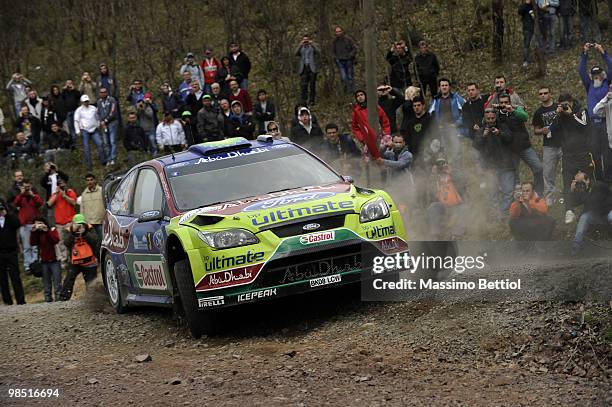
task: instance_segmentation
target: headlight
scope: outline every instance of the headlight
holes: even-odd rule
[[[379,198],[365,204],[362,208],[360,214],[360,222],[364,223],[388,217],[390,212],[388,205],[383,198]]]
[[[224,249],[253,244],[259,242],[258,238],[252,233],[246,230],[240,229],[232,229],[218,232],[198,232],[199,238],[209,246],[216,249]]]

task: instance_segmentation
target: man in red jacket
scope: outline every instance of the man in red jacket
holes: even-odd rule
[[[230,104],[236,100],[240,102],[243,108],[244,113],[250,116],[253,110],[253,105],[252,100],[247,90],[240,88],[238,83],[235,79],[230,82],[230,89],[231,91],[229,97]]]
[[[205,93],[210,94],[212,93],[211,85],[216,82],[217,73],[221,68],[221,64],[219,60],[213,56],[212,48],[206,48],[204,54],[204,58],[200,65],[202,69],[204,76],[204,82],[205,80],[204,89]]]
[[[380,158],[380,153],[378,147],[378,136],[374,130],[369,126],[368,119],[367,97],[365,91],[358,89],[355,93],[355,98],[356,102],[353,106],[352,115],[352,130],[354,137],[362,143],[366,144],[368,152],[376,159]],[[382,108],[377,104],[377,110],[378,118],[382,133],[382,140],[389,139],[391,132],[389,119]]]
[[[55,294],[55,300],[58,301],[61,291],[61,272],[60,265],[56,257],[55,246],[60,240],[58,230],[54,227],[50,227],[46,218],[41,216],[34,218],[34,223],[30,237],[30,244],[33,246],[38,246],[40,254],[40,260],[42,268],[42,276],[45,302],[53,302],[52,287]]]
[[[66,179],[62,177],[58,177],[57,184],[57,191],[51,195],[47,203],[49,206],[54,208],[54,213],[55,223],[58,229],[60,236],[60,241],[58,244],[60,260],[65,267],[68,258],[68,252],[63,242],[65,241],[69,233],[66,227],[72,220],[75,214],[75,207],[77,199],[77,195],[74,190],[67,187],[66,183]]]
[[[26,273],[29,273],[30,264],[36,260],[38,256],[37,248],[30,245],[30,236],[35,217],[40,215],[39,209],[44,203],[41,197],[32,191],[32,183],[28,180],[24,178],[21,188],[21,193],[15,199],[13,203],[18,210],[18,217],[21,225],[19,232],[22,248],[24,267]]]

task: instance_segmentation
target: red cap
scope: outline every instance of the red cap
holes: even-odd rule
[[[153,97],[152,93],[151,92],[147,92],[144,94],[144,98],[146,99],[149,98],[147,99],[152,99]]]

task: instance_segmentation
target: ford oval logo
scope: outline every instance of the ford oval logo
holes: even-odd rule
[[[333,192],[311,192],[294,195],[288,195],[276,198],[268,199],[248,206],[243,209],[244,212],[258,211],[288,205],[315,200],[332,197],[332,196],[337,195]]]
[[[303,226],[302,229],[306,231],[310,231],[318,229],[322,226],[321,225],[317,223],[310,223]]]

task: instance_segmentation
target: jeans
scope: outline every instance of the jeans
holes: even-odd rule
[[[157,149],[156,137],[156,133],[155,130],[151,130],[153,131],[146,131],[145,133],[146,139],[148,143],[148,147],[147,150],[154,156],[156,156],[158,152]]]
[[[105,164],[107,160],[101,136],[97,128],[94,132],[89,132],[83,129],[82,128],[81,132],[83,140],[83,147],[84,155],[87,166],[90,171],[92,167],[92,162],[90,154],[90,148],[89,141],[91,137],[91,139],[95,145],[98,153],[99,159],[102,164]]]
[[[565,208],[567,210],[574,210],[582,204],[579,194],[571,192],[571,183],[575,175],[580,170],[585,171],[592,180],[594,176],[593,170],[591,167],[591,160],[589,155],[585,154],[573,154],[567,151],[564,151],[562,161],[562,172],[564,192]]]
[[[54,290],[55,296],[55,301],[59,300],[61,289],[61,272],[60,263],[57,261],[47,263],[41,263],[42,267],[42,276],[44,291],[44,297],[46,302],[53,302],[52,289]]]
[[[104,136],[104,143],[107,149],[106,153],[109,161],[117,159],[117,144],[118,124],[117,120],[107,124],[107,128],[103,130]]]
[[[23,102],[16,99],[14,99],[14,105],[16,113],[16,117],[19,117],[22,103]]]
[[[353,82],[354,78],[353,59],[336,59],[336,63],[339,71],[340,78],[344,85],[344,88],[347,93],[350,92],[352,93],[354,90]]]
[[[555,147],[543,146],[543,164],[544,168],[543,172],[544,180],[544,196],[549,204],[552,203],[553,195],[556,191],[556,174],[558,165],[562,158],[562,152],[561,147]]]
[[[75,113],[76,112],[72,111],[67,113],[66,122],[67,126],[67,130],[69,133],[71,137],[72,144],[73,148],[76,144],[76,130],[74,126],[74,115]]]
[[[9,278],[10,278],[17,304],[25,304],[25,296],[22,283],[19,272],[17,251],[12,253],[0,253],[0,290],[3,301],[6,305],[12,305],[13,303],[9,288]]]
[[[530,45],[533,35],[533,31],[525,30],[523,32],[523,62],[529,62],[529,55]]]
[[[19,235],[22,243],[23,254],[24,268],[27,274],[29,270],[31,263],[37,260],[38,256],[38,246],[30,246],[30,237],[33,224],[27,224],[20,227],[19,231]]]
[[[300,81],[301,101],[304,103],[313,104],[315,103],[316,89],[316,83],[317,73],[311,71],[309,67],[305,66],[303,71],[300,75]],[[310,96],[308,95],[310,90]]]
[[[240,88],[244,90],[248,90],[248,85],[249,83],[248,78],[243,78],[240,83]]]
[[[502,212],[503,216],[507,216],[510,206],[515,184],[515,169],[498,169],[496,173],[498,182],[498,189],[501,196],[500,203],[500,208]]]
[[[429,225],[430,237],[434,240],[444,240],[443,235],[443,230],[448,230],[448,226],[452,223],[451,235],[456,236],[463,236],[465,233],[465,204],[461,204],[454,206],[448,206],[438,202],[434,202],[427,208],[427,216]]]
[[[515,157],[516,162],[515,163],[515,185],[520,183],[519,170],[519,164],[521,159],[529,166],[533,174],[534,190],[539,196],[543,196],[544,191],[544,187],[543,170],[542,164],[535,150],[531,147],[523,150]]]
[[[580,216],[576,230],[576,233],[573,245],[574,250],[579,250],[583,248],[584,242],[584,235],[588,230],[590,225],[605,225],[606,223],[612,225],[612,210],[606,216],[602,214],[598,214],[592,211],[589,211],[584,213]]]
[[[582,42],[599,43],[601,42],[601,34],[598,23],[596,17],[588,16],[580,16],[580,27]]]
[[[566,48],[570,47],[571,41],[572,17],[573,16],[568,15],[566,16],[560,16],[560,43],[561,47]]]

